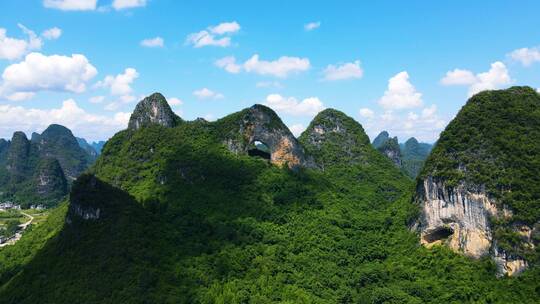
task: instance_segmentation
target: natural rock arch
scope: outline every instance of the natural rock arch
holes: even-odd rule
[[[232,122],[228,121],[222,124],[230,123],[234,124],[222,127],[231,131],[226,134],[225,142],[229,149],[236,153],[242,153],[249,154],[249,150],[253,149],[254,145],[256,141],[263,143],[268,147],[270,156],[270,162],[277,165],[286,165],[292,168],[300,166],[313,166],[312,161],[306,157],[304,150],[298,141],[273,110],[263,105],[255,105],[238,113],[237,114],[239,119]]]

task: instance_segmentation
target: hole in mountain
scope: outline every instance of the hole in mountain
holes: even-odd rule
[[[439,227],[428,233],[424,236],[424,240],[429,243],[430,243],[448,238],[450,236],[454,233],[453,229],[449,227]]]
[[[270,150],[267,145],[259,141],[254,141],[254,144],[253,142],[254,147],[253,148],[248,150],[248,155],[254,157],[259,157],[268,160],[272,159],[271,158]]]

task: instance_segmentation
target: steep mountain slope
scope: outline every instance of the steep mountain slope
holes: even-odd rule
[[[426,244],[443,243],[453,249],[474,257],[491,255],[498,264],[500,273],[514,274],[522,271],[530,263],[538,263],[538,245],[540,238],[540,132],[540,95],[533,89],[526,87],[514,87],[506,90],[482,92],[472,97],[442,134],[426,163],[417,186],[416,200],[422,207],[422,215],[419,219],[422,242]]]
[[[15,132],[11,141],[4,141],[0,146],[0,199],[12,200],[25,206],[32,205],[54,205],[67,194],[67,184],[86,169],[94,160],[94,156],[81,149],[76,139],[68,128],[52,124],[42,134],[32,133],[32,140],[28,140],[24,132]]]
[[[97,150],[96,149],[93,145],[89,143],[83,138],[76,137],[76,139],[79,145],[82,149],[86,151],[86,153],[90,155],[92,158],[96,159],[101,151],[101,149]]]
[[[166,123],[172,116],[117,133],[105,146],[102,154],[91,170],[94,175],[83,175],[72,187],[69,206],[61,205],[49,222],[26,234],[18,244],[0,251],[0,303],[277,303],[425,303],[470,302],[535,303],[539,298],[538,272],[528,271],[518,280],[497,280],[490,260],[475,262],[443,248],[428,250],[418,245],[418,238],[406,227],[418,210],[410,200],[413,184],[391,162],[372,147],[360,124],[338,111],[329,109],[319,113],[298,141],[289,137],[290,132],[273,111],[258,104],[214,122],[184,121],[173,126]],[[270,159],[249,151],[257,146],[256,140],[265,143],[273,155]],[[282,159],[303,161],[293,164]],[[139,112],[137,116],[155,116]]]
[[[431,144],[424,143],[420,143],[413,137],[409,138],[405,143],[401,144],[398,141],[397,137],[391,138],[387,131],[383,131],[373,140],[372,144],[375,148],[392,160],[397,167],[401,168],[404,173],[411,178],[415,179],[418,175],[423,165],[431,150],[432,146]]]
[[[432,148],[431,144],[417,142],[419,141],[415,138],[411,136],[404,144],[400,145],[401,149],[402,163],[402,167],[405,172],[412,178],[416,178],[420,172]]]

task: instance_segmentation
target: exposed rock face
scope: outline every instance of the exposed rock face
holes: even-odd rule
[[[239,122],[234,122],[238,125],[233,128],[232,132],[226,135],[225,143],[232,152],[239,153],[246,153],[253,148],[256,141],[262,142],[269,148],[270,160],[273,164],[280,165],[286,165],[292,168],[299,166],[313,166],[312,162],[307,158],[302,147],[290,131],[277,115],[268,107],[261,105],[255,105],[243,111]]]
[[[389,133],[387,131],[383,131],[373,140],[372,144],[375,148],[379,148],[381,146],[387,141],[390,139]]]
[[[393,137],[395,138],[390,138],[385,142],[380,145],[377,149],[392,161],[397,167],[401,167],[402,164],[400,147],[398,141],[397,137]]]
[[[30,150],[30,143],[26,136],[23,132],[15,132],[12,138],[7,155],[7,163],[6,168],[11,175],[13,180],[17,181],[24,177],[25,172],[26,174],[28,162]]]
[[[164,96],[159,93],[154,93],[138,103],[130,118],[128,128],[132,130],[136,130],[142,127],[154,124],[161,125],[167,127],[175,127],[181,120],[171,109]]]
[[[444,180],[428,176],[418,185],[416,197],[422,209],[422,214],[417,228],[420,233],[421,243],[428,247],[437,244],[443,244],[457,252],[461,252],[470,257],[477,258],[490,254],[495,260],[498,266],[500,274],[512,275],[521,272],[528,264],[522,259],[510,256],[498,249],[493,239],[493,233],[490,223],[491,218],[511,218],[512,212],[505,208],[498,208],[494,199],[490,198],[482,187],[471,187],[462,183],[454,187],[446,185]]]
[[[70,196],[70,203],[66,220],[69,225],[76,219],[89,220],[99,220],[103,213],[103,205],[98,198],[102,195],[106,195],[99,192],[105,192],[102,182],[92,175],[85,174],[80,176],[74,183]]]
[[[59,163],[56,159],[52,158],[44,158],[40,163],[36,172],[35,177],[36,192],[44,198],[54,198],[58,199],[62,197],[67,194],[68,187],[67,182],[61,167]]]
[[[13,198],[17,203],[27,206],[39,202],[47,206],[51,206],[55,204],[66,195],[67,191],[66,179],[72,181],[85,170],[96,159],[91,155],[81,148],[70,130],[60,125],[52,124],[41,134],[33,133],[31,142],[23,132],[15,132],[10,142],[0,141],[0,191]]]

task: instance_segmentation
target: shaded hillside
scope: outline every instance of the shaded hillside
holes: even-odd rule
[[[38,229],[25,235],[21,241],[7,251],[0,250],[0,262],[8,256],[16,257],[10,267],[0,266],[0,303],[145,303],[415,303],[480,302],[525,303],[539,300],[538,272],[528,271],[519,280],[496,280],[494,265],[488,260],[473,262],[444,248],[428,250],[419,246],[417,238],[406,226],[417,215],[417,208],[410,202],[412,183],[391,162],[372,147],[360,124],[338,111],[326,110],[318,115],[297,142],[287,142],[289,131],[270,109],[256,105],[214,122],[199,120],[169,125],[168,110],[136,114],[148,118],[145,124],[117,133],[105,146],[90,175],[83,175],[72,188],[69,207],[56,212],[65,214],[65,221],[58,223],[53,219],[40,227],[55,227],[44,246]],[[275,156],[269,160],[249,153],[257,140],[264,142]],[[270,162],[278,156],[290,159],[301,151],[306,162],[300,162],[293,166],[288,162]]]
[[[80,148],[78,142],[69,129],[62,126],[52,124],[41,134],[33,133],[30,141],[23,132],[15,132],[11,140],[0,142],[0,200],[9,200],[24,206],[35,205],[51,206],[59,202],[67,193],[67,185],[86,169],[95,159],[95,155],[90,154]]]

